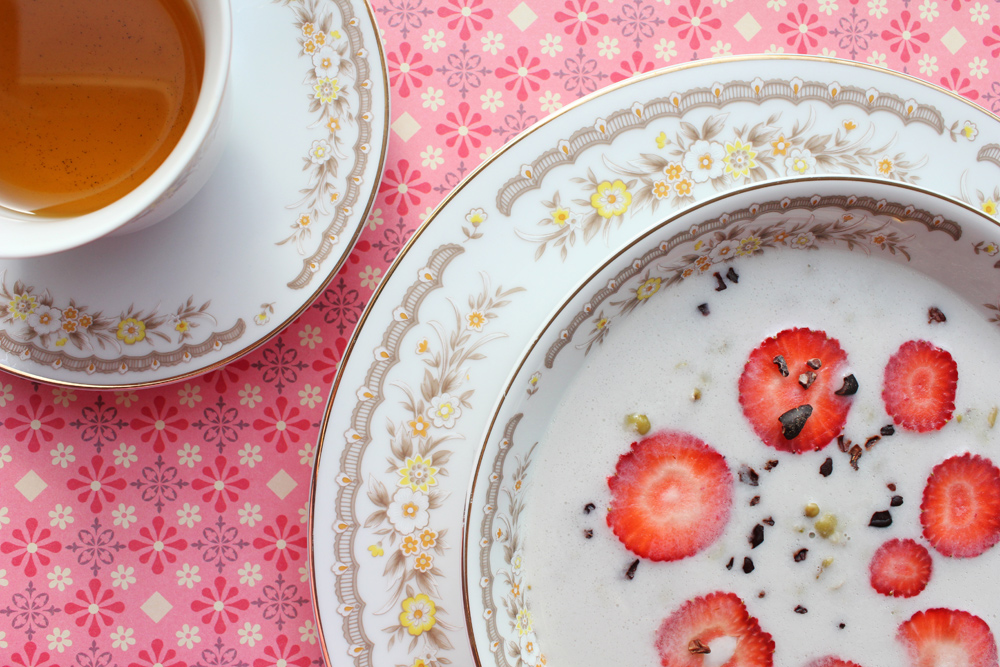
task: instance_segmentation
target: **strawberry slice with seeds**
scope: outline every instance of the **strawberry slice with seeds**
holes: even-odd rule
[[[925,432],[941,429],[952,417],[958,377],[957,364],[948,352],[925,340],[912,340],[904,343],[889,360],[884,371],[883,399],[887,411],[893,418],[896,425],[910,431]]]
[[[965,611],[940,608],[936,608],[918,612],[901,624],[896,639],[903,644],[914,667],[942,667],[954,665],[964,667],[998,667],[998,657],[996,643],[987,623],[980,618]]]
[[[911,539],[892,539],[881,545],[874,555],[870,564],[870,582],[873,588],[882,595],[907,598],[915,596],[924,590],[932,574],[932,559],[926,548]]]
[[[938,552],[945,556],[965,558],[978,556],[1000,541],[1000,470],[989,459],[968,453],[947,459],[933,468],[923,493],[920,518],[924,536]]]
[[[636,555],[656,561],[673,561],[693,555],[714,542],[722,533],[729,518],[732,503],[733,477],[723,456],[700,439],[682,432],[662,431],[632,444],[630,451],[619,457],[614,475],[608,478],[611,500],[607,523],[621,542]]]
[[[827,656],[808,663],[805,667],[862,667],[854,662],[842,660],[842,659],[831,656]]]
[[[751,353],[739,381],[739,399],[743,412],[755,432],[767,445],[779,450],[797,453],[822,449],[842,432],[852,400],[849,396],[835,394],[845,383],[847,356],[837,341],[824,332],[801,328],[783,330],[775,336],[767,339]],[[807,376],[809,381],[800,381],[801,376]]]
[[[737,640],[731,656],[725,663],[725,667],[771,667],[773,663],[774,642],[770,634],[762,630],[756,618],[750,616],[742,600],[736,594],[718,591],[686,602],[663,621],[657,635],[656,645],[663,667],[702,667],[705,663],[705,646],[710,650],[714,641],[724,636]]]

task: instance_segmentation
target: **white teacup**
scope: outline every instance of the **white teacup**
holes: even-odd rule
[[[146,228],[170,216],[190,200],[205,184],[221,157],[230,117],[228,86],[232,41],[232,22],[230,0],[189,0],[201,26],[205,49],[203,78],[195,109],[181,138],[165,160],[144,182],[124,196],[101,209],[79,216],[46,218],[0,209],[0,258],[23,258],[51,254],[71,249],[108,235],[129,233]]]

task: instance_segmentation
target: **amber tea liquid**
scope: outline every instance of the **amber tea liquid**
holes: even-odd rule
[[[0,0],[0,208],[42,216],[66,217],[87,214],[118,200],[142,183],[162,163],[179,140],[191,118],[200,89],[204,66],[204,41],[198,20],[188,0]]]

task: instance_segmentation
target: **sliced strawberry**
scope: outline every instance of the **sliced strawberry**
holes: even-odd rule
[[[941,429],[952,418],[958,375],[957,365],[949,353],[922,339],[905,342],[889,360],[884,371],[883,401],[895,424],[907,430],[923,432]]]
[[[924,590],[932,574],[932,559],[926,548],[911,539],[892,539],[881,545],[874,555],[870,564],[870,582],[873,588],[882,595],[907,598],[915,596]]]
[[[847,357],[836,339],[830,338],[825,332],[798,328],[785,330],[766,340],[751,353],[739,381],[739,399],[744,414],[759,437],[768,445],[779,450],[797,453],[822,449],[842,432],[852,400],[849,396],[836,394],[845,384]],[[804,405],[809,406],[805,423],[798,433],[785,427],[780,417]],[[807,388],[800,381],[800,376],[814,374],[815,378]]]
[[[920,516],[924,536],[938,552],[945,556],[965,558],[978,556],[1000,541],[1000,471],[989,459],[967,453],[947,459],[933,468],[923,493]]]
[[[632,444],[631,450],[619,457],[614,475],[607,479],[612,495],[607,522],[620,541],[636,555],[656,561],[673,561],[693,555],[715,541],[721,534],[728,520],[732,503],[733,478],[723,456],[698,438],[682,432],[662,431]]]
[[[998,657],[996,643],[987,623],[980,618],[965,611],[940,608],[936,608],[918,612],[901,624],[896,637],[904,646],[914,667],[949,667],[953,665],[964,667],[998,667]]]
[[[656,647],[660,655],[662,667],[702,667],[705,663],[705,653],[698,652],[699,646],[711,648],[712,642],[722,637],[730,637],[737,641],[731,657],[725,663],[725,667],[772,667],[775,644],[770,635],[761,629],[756,618],[751,617],[741,599],[736,594],[719,591],[687,601],[663,621],[657,634]]]
[[[827,656],[813,661],[807,664],[805,667],[862,667],[854,662],[842,660],[842,659],[831,656]]]

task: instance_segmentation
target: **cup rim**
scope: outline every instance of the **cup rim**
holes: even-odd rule
[[[205,48],[204,72],[194,111],[177,143],[164,160],[142,183],[120,198],[101,208],[83,215],[61,218],[23,218],[7,215],[0,210],[0,225],[38,225],[40,230],[48,233],[32,234],[29,239],[6,239],[3,245],[2,257],[9,259],[29,258],[53,254],[79,247],[109,234],[124,226],[152,206],[181,175],[208,139],[228,90],[232,51],[232,13],[230,0],[187,0],[194,3],[214,4],[218,9],[219,29],[211,40],[203,33]]]

